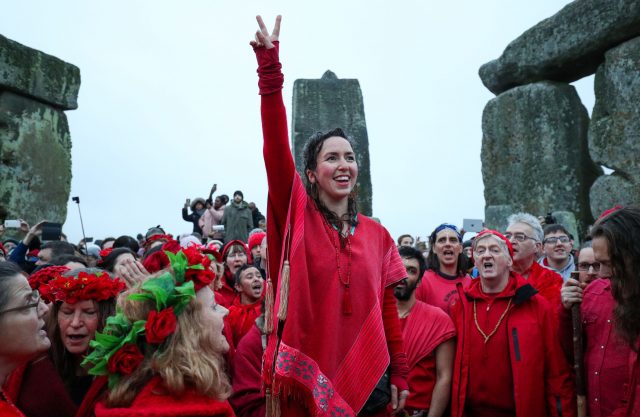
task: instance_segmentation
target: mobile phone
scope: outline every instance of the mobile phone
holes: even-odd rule
[[[215,231],[224,231],[224,225],[214,225],[216,226],[212,226],[212,230]]]
[[[60,223],[44,222],[42,226],[42,240],[47,241],[60,240],[62,231],[62,224]]]
[[[481,219],[463,219],[463,228],[465,232],[478,232],[482,231],[483,225],[483,220]]]
[[[18,220],[5,220],[4,223],[4,227],[7,228],[19,228],[20,226],[20,221]]]

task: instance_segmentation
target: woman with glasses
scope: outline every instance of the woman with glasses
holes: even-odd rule
[[[33,291],[18,265],[8,262],[0,262],[0,415],[10,417],[23,415],[14,404],[15,397],[3,390],[7,379],[12,371],[30,361],[45,354],[50,345],[50,341],[44,328],[45,324],[44,318],[49,308],[42,302],[37,291]]]
[[[93,379],[81,365],[90,348],[90,341],[94,339],[95,333],[104,327],[107,319],[115,313],[115,297],[125,289],[125,284],[117,278],[113,278],[105,271],[93,268],[86,268],[70,271],[64,267],[48,267],[32,275],[29,280],[31,287],[37,288],[52,308],[47,318],[47,331],[52,344],[47,358],[34,362],[17,370],[11,377],[10,386],[17,404],[27,417],[50,416],[54,409],[56,416],[73,416],[90,387]],[[46,381],[47,390],[43,390],[43,381]]]
[[[416,290],[416,299],[425,303],[439,307],[450,314],[451,297],[457,297],[456,287],[457,283],[462,283],[463,287],[467,288],[471,282],[471,278],[466,273],[467,259],[463,252],[462,237],[456,226],[444,222],[436,228],[429,237],[429,253],[427,257],[427,270],[422,278],[421,284]]]

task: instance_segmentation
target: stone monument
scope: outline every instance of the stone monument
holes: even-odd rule
[[[295,162],[300,175],[304,177],[302,157],[302,152],[307,139],[313,134],[319,131],[327,131],[337,127],[343,128],[354,144],[359,171],[357,184],[358,190],[358,205],[359,211],[368,216],[372,216],[372,193],[368,139],[362,94],[359,83],[357,79],[339,79],[332,71],[326,71],[321,79],[297,79],[294,83],[293,91],[292,122],[292,146]]]
[[[540,216],[555,210],[574,214],[579,234],[584,235],[592,222],[602,211],[618,203],[640,205],[640,98],[640,0],[576,0],[567,5],[555,15],[535,25],[509,44],[500,57],[482,66],[479,71],[483,84],[498,96],[487,104],[483,116],[482,170],[485,187],[485,222],[490,227],[501,225],[507,212],[525,210]],[[591,122],[570,83],[595,72],[596,101]],[[613,169],[612,175],[604,175],[600,165]]]
[[[0,220],[22,218],[31,224],[43,219],[64,224],[71,183],[71,140],[65,110],[77,109],[77,98],[80,85],[80,72],[78,68],[57,58],[25,46],[0,35]]]

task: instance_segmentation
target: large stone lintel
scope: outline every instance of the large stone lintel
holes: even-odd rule
[[[571,82],[593,73],[604,60],[604,53],[609,49],[627,40],[640,35],[640,0],[577,0],[570,3],[553,16],[538,23],[509,44],[500,57],[483,65],[479,71],[483,84],[496,95],[516,86],[544,80]]]
[[[10,90],[22,95],[26,95],[61,109],[74,109],[78,107],[77,98],[80,86],[80,69],[55,57],[25,46],[0,35],[0,89]]]

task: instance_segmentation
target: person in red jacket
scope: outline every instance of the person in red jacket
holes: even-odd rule
[[[407,271],[407,278],[394,288],[394,294],[397,299],[398,312],[401,322],[410,371],[408,379],[410,393],[405,407],[411,416],[420,413],[425,417],[441,417],[449,404],[453,363],[455,352],[455,329],[450,317],[441,309],[416,300],[415,291],[419,284],[426,268],[425,262],[421,252],[411,246],[401,246],[399,252]]]
[[[624,387],[618,387],[624,389],[623,404],[612,413],[611,417],[640,417],[640,362],[638,355],[640,338],[640,209],[633,207],[617,207],[606,211],[596,222],[591,231],[593,249],[595,261],[600,263],[600,276],[610,276],[611,292],[615,301],[613,315],[617,333],[632,350],[631,357],[629,361],[629,384]]]
[[[407,275],[393,239],[381,225],[357,211],[354,189],[358,174],[358,166],[353,148],[344,131],[337,129],[313,135],[305,146],[303,171],[307,187],[296,172],[289,144],[286,114],[281,92],[284,80],[278,55],[280,16],[271,35],[258,16],[259,29],[252,44],[257,57],[264,143],[263,150],[269,189],[267,215],[268,275],[276,292],[270,294],[268,280],[266,300],[275,295],[274,307],[265,306],[266,330],[270,335],[265,354],[264,373],[268,409],[285,416],[334,415],[346,416],[387,414],[383,400],[379,407],[369,407],[374,401],[367,401],[389,367],[389,387],[393,412],[400,412],[409,393],[406,380],[408,371],[401,330],[392,288]]]
[[[472,246],[474,260],[480,275],[464,293],[460,284],[460,301],[452,306],[452,314],[458,335],[456,357],[454,366],[452,396],[452,416],[494,417],[501,416],[533,417],[546,416],[576,416],[575,391],[569,368],[558,341],[551,307],[523,277],[511,271],[513,250],[509,241],[501,234],[492,230],[486,230],[477,235]]]
[[[224,266],[224,274],[221,278],[220,283],[222,284],[220,288],[216,289],[216,298],[220,304],[227,308],[234,304],[237,294],[235,287],[235,273],[241,266],[252,262],[247,245],[242,241],[238,240],[234,240],[229,242],[225,245],[222,253],[222,257]]]
[[[513,260],[513,270],[527,280],[539,293],[543,297],[555,308],[560,304],[560,292],[563,282],[562,277],[554,271],[548,268],[541,266],[537,261],[537,254],[542,250],[543,230],[538,219],[532,215],[527,213],[517,213],[512,215],[507,219],[508,225],[505,235],[512,245],[514,253]]]

